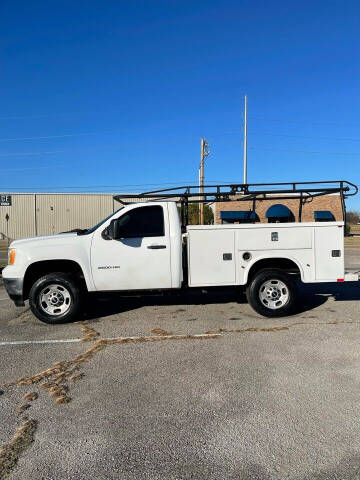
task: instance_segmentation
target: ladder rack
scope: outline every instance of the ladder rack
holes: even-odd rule
[[[305,204],[311,202],[313,198],[331,194],[340,194],[343,216],[345,221],[346,215],[345,198],[358,194],[358,187],[354,184],[345,180],[333,180],[329,181],[309,182],[254,183],[252,184],[231,184],[209,185],[204,185],[204,192],[199,192],[199,185],[182,186],[150,191],[138,194],[131,194],[115,195],[114,199],[123,204],[133,203],[133,199],[146,199],[150,201],[174,201],[181,204],[182,220],[183,225],[187,225],[188,221],[188,204],[193,203],[235,202],[248,201],[253,201],[255,206],[256,201],[295,199],[299,199],[299,219],[301,222],[302,206]],[[126,202],[126,199],[132,200],[132,202]]]

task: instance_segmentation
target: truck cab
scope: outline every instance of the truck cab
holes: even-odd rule
[[[181,247],[182,243],[180,221],[176,204],[172,202],[137,204],[123,208],[111,218],[110,222],[95,230],[92,234],[90,258],[91,272],[95,290],[99,291],[120,290],[140,290],[180,288],[182,280],[182,262]]]
[[[130,204],[120,209],[106,219],[87,231],[24,239],[12,242],[9,252],[9,264],[3,271],[3,280],[9,295],[16,305],[22,306],[29,297],[31,307],[36,315],[45,321],[49,315],[56,321],[72,310],[71,305],[74,301],[69,289],[61,285],[61,279],[64,275],[67,281],[76,284],[76,295],[80,296],[80,289],[90,292],[173,289],[181,287],[183,278],[182,261],[182,237],[178,210],[174,202]],[[44,287],[41,291],[36,286],[41,279],[40,285]]]

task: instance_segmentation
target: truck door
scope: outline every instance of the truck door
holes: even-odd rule
[[[158,289],[171,288],[170,246],[168,212],[167,206],[157,205],[145,205],[127,209],[118,216],[124,237],[116,240],[107,240],[102,237],[103,230],[108,226],[108,222],[98,229],[94,234],[91,250],[91,263],[94,282],[97,290],[122,290],[145,289]]]

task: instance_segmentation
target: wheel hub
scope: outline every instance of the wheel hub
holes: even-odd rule
[[[280,298],[281,296],[281,292],[278,288],[270,287],[267,289],[266,290],[266,297],[270,300],[275,300]]]
[[[49,297],[49,302],[53,305],[58,306],[62,305],[64,302],[64,297],[61,293],[55,292],[53,292],[49,294],[48,299]]]
[[[67,288],[62,285],[56,284],[51,284],[42,290],[39,295],[39,305],[42,310],[47,314],[57,316],[65,314],[69,309],[71,305],[72,301],[70,292]]]
[[[288,288],[286,284],[280,280],[276,279],[270,279],[272,280],[267,280],[260,286],[259,293],[259,297],[262,304],[268,308],[273,309],[278,309],[284,306],[288,302],[289,298],[289,292]]]

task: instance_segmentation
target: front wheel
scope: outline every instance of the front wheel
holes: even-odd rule
[[[290,275],[279,269],[263,269],[254,276],[247,288],[246,293],[248,301],[254,310],[261,315],[267,317],[280,317],[288,315],[293,312],[296,302],[296,287],[294,282]]]
[[[29,294],[29,301],[30,307],[34,315],[40,320],[45,323],[52,324],[58,324],[70,322],[76,318],[80,311],[81,297],[81,291],[76,281],[70,275],[63,273],[52,273],[44,276],[37,280],[32,287]]]

